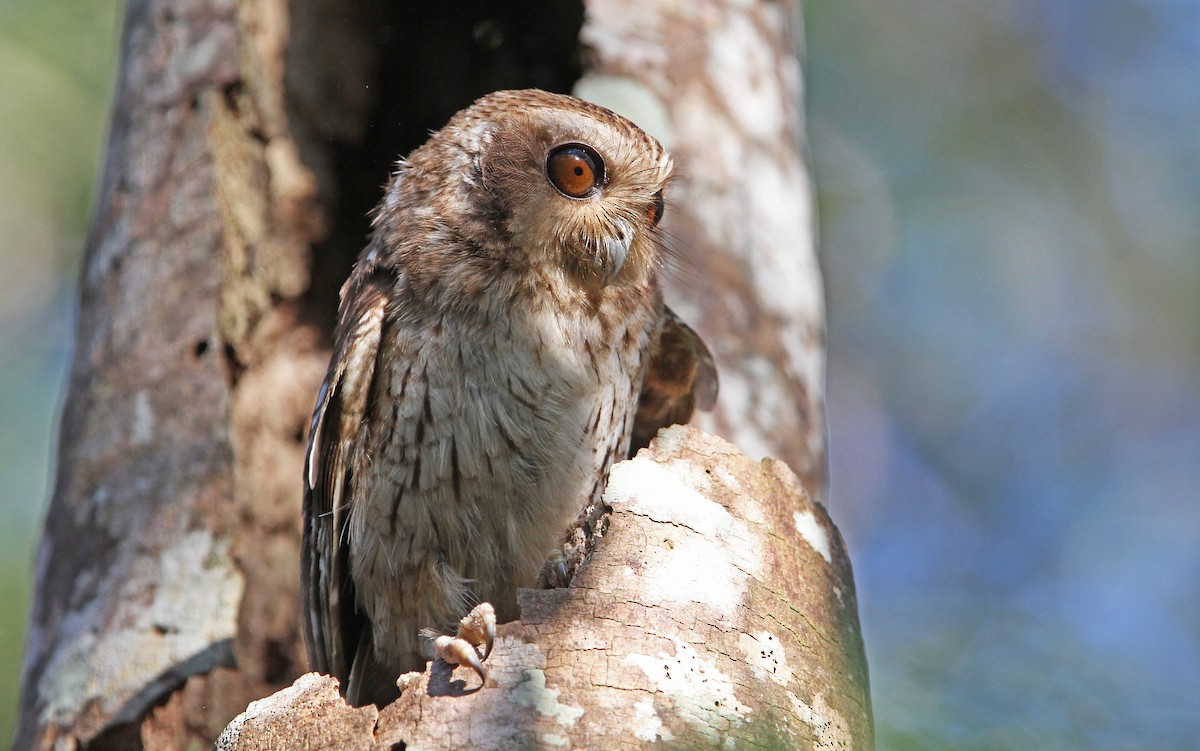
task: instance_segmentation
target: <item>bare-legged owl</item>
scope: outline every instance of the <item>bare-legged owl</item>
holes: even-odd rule
[[[339,677],[352,704],[390,702],[400,673],[422,668],[432,646],[422,630],[449,630],[466,615],[458,637],[435,640],[439,655],[480,666],[475,644],[489,643],[495,626],[487,602],[501,621],[517,618],[517,589],[535,585],[545,562],[583,508],[597,499],[610,465],[651,438],[659,427],[689,420],[694,407],[708,408],[716,395],[716,374],[709,354],[695,334],[664,308],[657,278],[661,261],[659,229],[672,162],[659,143],[630,122],[601,107],[565,96],[527,90],[499,92],[476,101],[400,163],[374,216],[372,238],[342,290],[334,354],[313,415],[306,465],[302,562],[305,632],[312,668]]]

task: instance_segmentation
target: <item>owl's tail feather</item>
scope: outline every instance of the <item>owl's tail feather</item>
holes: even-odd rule
[[[347,682],[345,692],[347,701],[351,706],[358,707],[373,704],[382,707],[392,702],[401,695],[397,684],[398,672],[379,662],[375,652],[370,622],[364,620],[354,659]]]

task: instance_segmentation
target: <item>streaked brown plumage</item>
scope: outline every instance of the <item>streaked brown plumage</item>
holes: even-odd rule
[[[312,667],[340,678],[352,703],[385,702],[396,696],[395,677],[422,666],[427,652],[418,631],[447,628],[482,599],[492,602],[501,621],[516,618],[516,589],[531,585],[573,519],[594,498],[611,463],[629,452],[632,433],[644,443],[663,425],[689,420],[695,402],[707,408],[715,397],[716,375],[704,344],[663,306],[657,279],[660,258],[657,226],[672,161],[656,140],[608,110],[565,96],[531,90],[493,93],[461,112],[398,167],[374,218],[374,235],[343,288],[333,359],[313,417],[307,460],[303,560],[304,626]]]

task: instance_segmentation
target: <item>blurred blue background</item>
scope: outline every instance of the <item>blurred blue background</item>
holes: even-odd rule
[[[881,749],[1183,749],[1196,747],[1200,727],[1200,4],[1190,0],[941,0],[810,0],[807,5],[809,131],[819,190],[822,252],[829,302],[829,404],[833,515],[846,536],[855,565]],[[47,491],[56,412],[69,358],[74,284],[112,85],[118,24],[116,0],[0,0],[0,448],[0,596],[8,606],[0,610],[0,738],[10,738],[34,540]]]
[[[1200,3],[1183,0],[909,0],[823,0],[807,3],[809,129],[819,188],[822,251],[829,305],[829,402],[833,515],[847,539],[856,572],[882,749],[1200,749]]]

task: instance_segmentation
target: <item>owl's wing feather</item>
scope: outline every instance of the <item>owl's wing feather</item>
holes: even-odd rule
[[[650,357],[635,416],[630,455],[648,445],[659,429],[670,425],[687,423],[696,408],[704,411],[711,410],[715,403],[719,385],[717,372],[712,354],[696,332],[681,320],[671,309],[664,306],[661,330]]]
[[[304,507],[305,543],[302,547],[302,595],[305,601],[303,625],[312,669],[335,676],[347,685],[356,655],[369,626],[356,608],[354,587],[349,572],[349,560],[345,526],[351,502],[353,458],[369,408],[387,300],[393,276],[361,267],[351,278],[343,292],[338,329],[335,335],[335,350],[315,408],[306,455]]]

